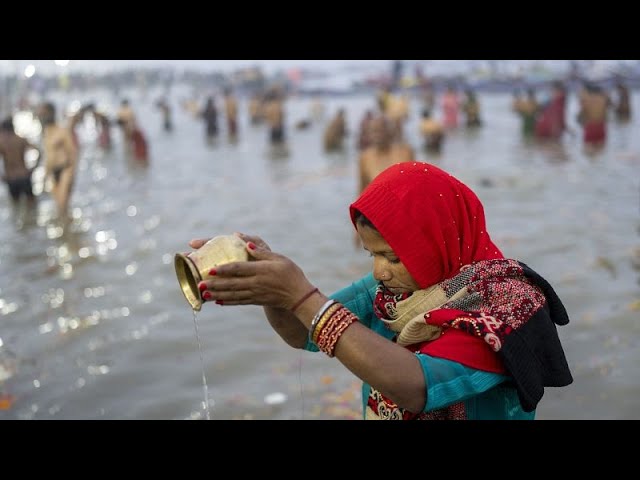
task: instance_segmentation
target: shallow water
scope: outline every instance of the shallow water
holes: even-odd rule
[[[146,168],[124,159],[119,134],[114,132],[115,149],[106,154],[93,147],[94,134],[89,123],[81,129],[82,158],[72,201],[74,220],[69,231],[61,232],[52,220],[53,205],[49,195],[41,195],[37,217],[25,219],[11,211],[8,194],[0,193],[0,392],[3,399],[0,419],[203,419],[203,381],[191,309],[181,294],[173,268],[173,253],[188,250],[189,239],[239,231],[262,236],[272,248],[296,260],[315,284],[328,293],[365,274],[371,263],[365,252],[354,249],[347,209],[357,189],[355,135],[363,110],[375,107],[372,97],[328,98],[327,117],[344,105],[352,134],[345,152],[328,155],[322,151],[322,125],[315,125],[305,132],[288,128],[288,157],[269,150],[265,128],[248,126],[245,102],[241,102],[240,134],[236,143],[229,143],[224,130],[214,146],[204,142],[204,126],[177,105],[190,90],[178,87],[173,90],[174,132],[164,133],[160,113],[152,104],[160,92],[128,92],[150,142],[152,159]],[[417,136],[418,104],[414,105],[407,133],[421,160],[433,161],[469,184],[484,202],[491,235],[506,255],[525,261],[550,281],[566,304],[572,322],[559,330],[576,381],[568,388],[547,390],[537,413],[540,419],[640,419],[639,337],[640,331],[640,220],[640,140],[637,120],[627,125],[610,124],[608,146],[594,157],[584,154],[578,138],[568,135],[556,146],[533,145],[521,140],[518,119],[510,112],[510,95],[480,95],[486,126],[474,132],[460,130],[449,137],[439,158],[421,153]],[[258,307],[221,307],[210,303],[197,318],[213,419],[295,419],[360,418],[359,382],[336,360],[290,349],[273,333]],[[58,94],[58,105],[98,98],[113,110],[118,99],[102,91],[79,95]],[[292,99],[287,102],[287,119],[290,126],[309,112],[310,99]],[[571,97],[567,119],[575,118],[575,98]],[[635,113],[640,111],[637,92],[634,96]]]

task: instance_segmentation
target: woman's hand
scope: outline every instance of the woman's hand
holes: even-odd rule
[[[235,262],[217,266],[211,273],[209,278],[199,284],[202,297],[207,302],[215,301],[218,305],[255,305],[278,308],[289,310],[297,301],[313,287],[299,266],[289,258],[271,251],[269,247],[260,237],[236,234],[247,243],[247,250],[251,258],[249,262]],[[199,248],[206,243],[207,239],[195,239],[188,244],[193,248]]]
[[[270,248],[266,242],[257,236],[251,236],[236,232],[233,234],[241,239],[246,243],[252,242],[257,246],[265,249],[270,251]],[[194,239],[189,242],[189,246],[195,249],[201,248],[205,243],[211,239],[210,237],[205,239]]]

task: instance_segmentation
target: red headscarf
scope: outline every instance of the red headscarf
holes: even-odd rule
[[[416,282],[423,289],[456,275],[462,266],[478,261],[504,258],[499,249],[493,244],[487,231],[483,206],[473,191],[450,174],[431,164],[420,162],[404,162],[391,166],[377,176],[350,207],[350,215],[355,227],[355,214],[358,210],[369,219],[402,262]]]

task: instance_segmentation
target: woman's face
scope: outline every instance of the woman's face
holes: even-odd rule
[[[382,282],[388,290],[394,294],[398,294],[416,291],[421,289],[389,245],[375,229],[357,223],[357,231],[362,241],[364,249],[369,252],[373,259],[373,274],[375,279]]]

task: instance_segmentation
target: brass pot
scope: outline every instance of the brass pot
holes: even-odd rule
[[[234,235],[220,235],[211,239],[200,248],[188,254],[177,253],[174,258],[174,265],[177,277],[183,294],[194,311],[200,311],[203,302],[197,285],[202,281],[210,277],[209,271],[216,266],[228,263],[248,261],[250,257],[246,249],[246,242]]]

